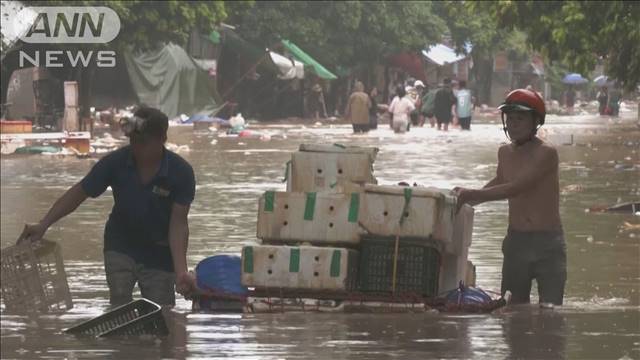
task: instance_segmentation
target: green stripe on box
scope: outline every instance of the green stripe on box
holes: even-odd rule
[[[408,211],[409,207],[409,203],[411,199],[412,195],[412,189],[408,187],[405,187],[403,192],[404,196],[404,200],[405,200],[402,212],[400,218],[399,222],[401,226],[404,223],[405,219],[405,213]]]
[[[350,206],[348,216],[348,222],[355,223],[358,221],[359,201],[359,193],[352,193],[351,196]]]
[[[275,192],[276,191],[267,191],[265,192],[265,196],[264,211],[267,212],[273,212],[274,208]]]
[[[412,189],[408,187],[406,187],[405,189],[404,187],[403,196],[404,194],[405,203],[409,203],[410,200],[412,196]]]
[[[253,248],[250,246],[248,246],[243,248],[243,255],[244,273],[253,273]]]
[[[339,250],[334,250],[331,261],[330,274],[331,277],[339,277],[340,275],[341,259],[341,251]]]
[[[289,272],[299,272],[300,264],[300,249],[298,248],[292,248],[290,252]]]
[[[305,202],[304,220],[313,220],[315,208],[316,198],[316,193],[314,192],[309,192],[311,193],[307,193],[306,204]]]

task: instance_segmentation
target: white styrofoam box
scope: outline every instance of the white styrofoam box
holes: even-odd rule
[[[372,159],[374,162],[379,149],[375,147],[346,146],[339,144],[325,145],[327,144],[301,144],[299,147],[299,151],[312,152],[337,153],[351,153],[368,154]]]
[[[453,228],[452,241],[445,244],[442,260],[442,269],[440,275],[440,286],[441,292],[451,290],[457,287],[460,281],[464,281],[466,285],[471,285],[469,282],[469,267],[468,254],[472,239],[474,212],[474,208],[468,205],[463,205],[460,210],[455,216]]]
[[[475,266],[471,261],[467,261],[467,265],[465,283],[466,285],[475,287],[476,285],[476,275]]]
[[[426,239],[430,237],[445,244],[452,241],[456,197],[449,195],[449,191],[434,188],[418,187],[393,186],[365,185],[359,213],[359,224],[371,235],[413,237]],[[405,205],[406,193],[408,193],[409,200],[406,210]],[[400,223],[401,216],[405,216],[401,225]]]
[[[452,241],[447,243],[444,250],[446,252],[454,254],[462,254],[463,249],[467,248],[471,245],[472,239],[474,216],[474,208],[466,204],[463,205],[455,216],[453,226]]]
[[[245,246],[242,251],[242,272],[241,281],[244,286],[260,288],[276,288],[310,290],[328,290],[341,291],[352,290],[355,286],[358,251],[343,248],[304,246],[295,247],[289,246],[256,245],[254,246]]]
[[[468,247],[465,247],[460,254],[442,253],[442,262],[440,274],[439,289],[440,293],[454,289],[458,286],[459,282],[467,280],[468,256]]]
[[[362,195],[358,193],[347,194],[329,193],[313,193],[281,192],[267,191],[261,197],[259,203],[257,230],[257,237],[270,242],[307,242],[318,245],[343,244],[354,245],[359,243],[361,230],[357,223],[360,199]]]
[[[358,191],[357,188],[366,184],[373,184],[378,183],[373,174],[373,165],[378,149],[374,148],[346,147],[337,146],[307,145],[303,144],[300,151],[293,153],[288,178],[287,191],[298,192],[313,192],[317,191],[338,192],[349,192]]]

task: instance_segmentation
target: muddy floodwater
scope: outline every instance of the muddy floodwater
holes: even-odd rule
[[[591,115],[564,117],[548,116],[545,132],[548,139],[558,144],[560,163],[561,209],[568,254],[568,276],[564,307],[544,311],[533,305],[507,308],[498,313],[482,315],[409,314],[221,314],[191,313],[191,303],[181,298],[168,318],[171,333],[167,338],[79,339],[62,333],[63,329],[100,314],[108,308],[108,292],[102,262],[103,228],[113,202],[109,192],[84,203],[77,211],[51,228],[46,237],[61,244],[75,308],[61,315],[21,316],[1,312],[1,358],[6,359],[107,359],[214,358],[253,359],[427,359],[431,358],[486,359],[640,359],[640,230],[623,227],[625,222],[638,225],[640,217],[632,214],[591,213],[584,209],[640,199],[640,129],[634,111],[614,120]],[[472,122],[472,132],[439,132],[430,128],[417,128],[404,135],[393,134],[386,124],[366,135],[353,135],[350,126],[342,124],[286,123],[255,124],[252,129],[270,134],[270,140],[218,136],[217,132],[195,132],[189,127],[171,127],[168,142],[186,146],[180,154],[193,165],[197,179],[197,191],[190,215],[190,239],[188,258],[190,269],[206,257],[222,253],[239,254],[242,245],[255,244],[258,198],[265,190],[284,190],[285,163],[301,143],[338,143],[381,148],[374,169],[380,184],[392,184],[402,181],[445,188],[483,186],[496,173],[497,147],[506,140],[496,117]],[[1,162],[1,247],[13,244],[25,223],[39,220],[58,196],[83,177],[96,160],[38,156],[3,156]],[[469,258],[477,267],[478,285],[484,289],[500,291],[501,244],[507,228],[507,204],[503,201],[477,206]]]

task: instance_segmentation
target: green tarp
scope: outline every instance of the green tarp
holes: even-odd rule
[[[333,79],[337,79],[337,76],[332,73],[310,56],[289,40],[282,40],[281,42],[296,59],[308,66],[312,68],[313,70],[320,78],[332,80]]]
[[[218,98],[213,82],[209,77],[208,71],[197,64],[180,46],[170,43],[159,49],[141,53],[134,53],[129,50],[124,52],[125,62],[131,83],[140,103],[162,110],[170,119],[182,114],[190,116],[196,114],[213,114],[219,109],[215,99]]]

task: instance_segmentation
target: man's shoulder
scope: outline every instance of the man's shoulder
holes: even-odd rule
[[[512,144],[506,143],[504,144],[502,144],[498,149],[498,154],[499,156],[503,155],[508,152],[510,152],[513,148]]]
[[[558,158],[558,154],[557,150],[554,145],[541,139],[537,137],[532,141],[535,141],[534,145],[528,150],[534,157],[540,161],[552,161]]]
[[[190,163],[182,157],[176,153],[170,150],[166,149],[170,168],[175,169],[179,171],[189,171],[193,172],[193,169]]]
[[[126,160],[130,153],[130,145],[126,145],[107,154],[100,159],[100,161],[105,162],[113,162],[117,163]]]
[[[548,153],[556,153],[557,151],[556,147],[550,142],[547,141],[538,137],[535,137],[536,141],[537,141],[535,149],[538,151]]]

